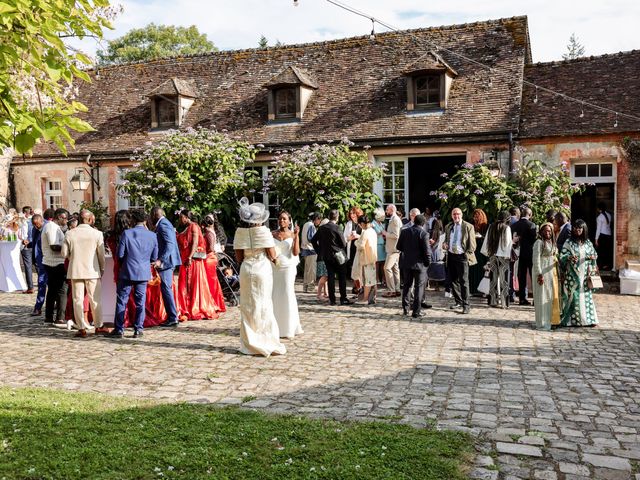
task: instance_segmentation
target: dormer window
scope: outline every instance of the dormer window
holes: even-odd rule
[[[418,111],[443,110],[447,108],[449,93],[452,85],[453,79],[457,74],[439,55],[431,51],[421,57],[408,67],[405,73],[407,80],[407,111]]]
[[[318,87],[308,74],[301,69],[294,66],[288,66],[274,77],[266,84],[262,87],[268,89],[268,120],[271,124],[297,122],[302,120],[305,109],[313,93]]]
[[[190,82],[175,78],[171,78],[152,91],[149,95],[151,102],[151,130],[157,130],[168,129],[182,126],[189,109],[194,102],[196,97],[195,90]]]
[[[177,123],[176,121],[177,117],[177,98],[167,98],[157,97],[155,100],[156,103],[157,121],[158,128],[168,128],[175,127]]]
[[[442,95],[441,94],[441,83],[442,75],[438,74],[431,74],[429,75],[420,75],[413,78],[415,85],[415,95],[414,104],[416,108],[439,108]]]
[[[287,87],[285,88],[279,88],[274,90],[275,100],[275,119],[295,118],[298,110],[296,88]]]

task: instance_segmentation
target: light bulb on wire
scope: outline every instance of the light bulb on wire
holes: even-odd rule
[[[535,96],[533,100],[534,104],[537,104],[538,102],[538,88],[536,85],[535,90]]]
[[[294,7],[298,7],[299,5],[299,0],[293,0],[293,5]]]
[[[369,37],[372,42],[376,41],[375,40],[375,21],[372,17],[371,19],[372,23],[372,29]]]
[[[584,105],[582,105],[581,108],[581,112],[579,116],[580,118],[584,118]]]
[[[614,126],[614,128],[617,128],[618,126],[618,113],[616,113],[615,121]]]

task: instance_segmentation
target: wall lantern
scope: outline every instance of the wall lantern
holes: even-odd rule
[[[74,191],[86,191],[93,181],[97,185],[99,190],[99,185],[97,181],[89,171],[84,168],[77,168],[75,174],[70,178],[70,183]]]

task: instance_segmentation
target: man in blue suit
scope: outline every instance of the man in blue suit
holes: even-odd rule
[[[145,228],[146,214],[138,209],[131,212],[132,219],[136,226],[126,230],[122,233],[117,250],[117,255],[121,262],[118,275],[115,320],[115,327],[110,336],[118,338],[123,338],[125,310],[132,288],[134,289],[134,296],[136,308],[136,315],[134,331],[134,338],[142,336],[145,317],[145,307],[147,283],[151,278],[151,265],[158,259],[158,244],[156,235]]]
[[[151,220],[155,227],[157,237],[158,251],[158,257],[156,263],[156,269],[161,280],[161,291],[167,315],[167,321],[160,326],[171,327],[178,327],[178,318],[172,286],[173,278],[173,272],[176,267],[181,265],[181,260],[175,230],[172,224],[165,216],[163,209],[156,205],[151,211]]]

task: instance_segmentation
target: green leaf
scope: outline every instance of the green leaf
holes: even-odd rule
[[[4,2],[0,2],[0,15],[16,11],[16,8]]]
[[[65,118],[64,123],[70,128],[76,131],[81,132],[86,132],[95,131],[95,129],[87,122],[76,117],[70,116]]]
[[[36,137],[29,133],[19,133],[15,138],[15,143],[14,141],[15,148],[18,153],[26,153],[30,151],[34,146],[36,142],[37,137]]]

